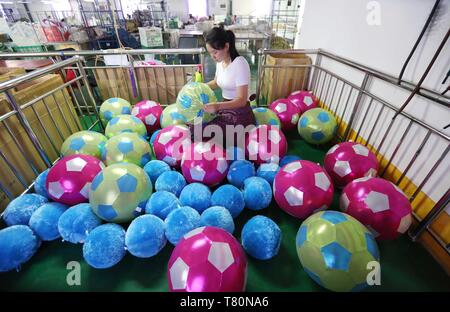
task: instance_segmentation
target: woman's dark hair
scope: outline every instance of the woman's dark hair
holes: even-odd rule
[[[205,41],[213,48],[217,50],[222,50],[225,46],[226,43],[229,43],[229,51],[232,62],[239,54],[236,49],[235,41],[235,37],[234,33],[230,30],[225,30],[222,22],[219,27],[215,27],[205,34]]]

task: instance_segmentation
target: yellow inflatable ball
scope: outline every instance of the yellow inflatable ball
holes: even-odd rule
[[[125,114],[131,114],[131,109],[132,109],[131,105],[127,100],[120,98],[115,97],[117,98],[110,98],[104,101],[101,106],[100,109],[100,118],[104,125],[105,125],[112,119],[116,116],[118,115]]]
[[[130,115],[118,115],[109,121],[105,129],[105,133],[106,137],[110,138],[121,133],[128,132],[136,133],[143,137],[147,137],[147,130],[145,124],[138,118],[134,116]]]
[[[60,151],[63,156],[67,156],[75,154],[84,154],[93,156],[101,160],[102,151],[107,141],[107,137],[102,134],[98,132],[92,131],[79,131],[69,136],[63,143]]]

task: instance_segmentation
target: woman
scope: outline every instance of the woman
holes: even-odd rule
[[[226,137],[226,125],[242,125],[244,128],[255,123],[255,119],[251,108],[248,101],[248,88],[250,81],[250,68],[248,63],[245,58],[239,55],[236,49],[234,33],[220,26],[212,29],[205,35],[206,46],[209,53],[213,59],[217,64],[215,78],[206,84],[213,89],[221,88],[224,101],[220,102],[209,103],[204,106],[204,111],[216,115],[213,120],[203,125],[204,128],[209,125],[218,125],[222,130]]]

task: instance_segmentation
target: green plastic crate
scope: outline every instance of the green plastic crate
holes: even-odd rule
[[[23,46],[19,46],[13,45],[11,48],[13,52],[27,53],[28,52],[44,52],[46,51],[44,46],[42,45]],[[22,59],[29,60],[34,60],[41,59],[45,59],[45,57],[25,57]]]

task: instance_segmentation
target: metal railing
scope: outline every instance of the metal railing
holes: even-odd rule
[[[64,51],[17,53],[0,53],[0,59],[37,58],[46,57],[58,62],[65,58],[75,56],[82,56],[87,60],[95,61],[93,66],[88,66],[85,61],[83,67],[99,87],[102,100],[112,97],[123,97],[135,102],[143,98],[151,98],[158,101],[164,105],[173,103],[179,90],[188,82],[192,80],[200,65],[204,65],[204,58],[206,50],[202,48],[195,48],[191,49],[140,49],[136,50],[124,49],[118,49],[87,51]],[[143,61],[147,57],[151,60],[157,56],[167,59],[176,55],[182,58],[174,64],[154,65],[149,66],[143,65],[136,65],[136,61]],[[127,65],[102,65],[96,64],[107,56],[126,56]]]
[[[0,91],[2,104],[0,118],[0,134],[5,144],[8,140],[10,143],[0,150],[2,183],[0,183],[0,189],[11,201],[17,194],[17,190],[21,189],[26,193],[32,186],[35,178],[43,168],[48,168],[59,156],[59,146],[71,134],[84,129],[91,129],[99,124],[98,110],[84,69],[81,57],[74,57],[31,72],[10,80],[0,83]],[[60,74],[61,70],[69,65],[75,72],[74,78],[64,82]],[[25,83],[24,91],[20,92]],[[82,88],[86,94],[82,94]]]
[[[259,58],[257,99],[260,104],[263,99],[261,94],[265,92],[264,78],[271,72],[278,80],[285,81],[286,69],[303,71],[308,69],[310,74],[306,80],[299,83],[297,88],[310,90],[316,95],[324,107],[331,111],[336,117],[340,131],[337,140],[342,141],[352,140],[363,144],[373,151],[381,161],[379,175],[385,178],[390,178],[397,186],[404,187],[404,191],[413,207],[424,187],[434,189],[430,181],[439,178],[445,187],[433,208],[421,217],[417,213],[413,214],[418,222],[417,226],[408,233],[414,241],[427,229],[446,251],[450,252],[449,248],[429,226],[446,207],[450,200],[450,179],[444,168],[437,169],[448,159],[450,147],[450,137],[441,130],[396,107],[390,100],[383,99],[370,89],[375,81],[382,81],[396,90],[401,90],[406,94],[411,94],[416,87],[413,83],[402,80],[399,84],[397,77],[372,69],[353,61],[319,49],[320,50],[259,50]],[[315,58],[315,63],[307,65],[267,65],[266,61],[269,54],[276,55],[291,54],[303,54]],[[450,108],[450,98],[430,89],[420,87],[414,98],[422,98],[430,101],[431,105],[435,104]],[[342,69],[354,71],[358,78],[358,82],[353,82],[343,77]],[[331,61],[339,66],[339,70],[333,69],[330,65],[324,66],[324,60]],[[427,150],[433,150],[434,156],[423,154]],[[294,90],[284,89],[285,97]],[[407,178],[415,187],[411,188],[411,183],[406,183]],[[429,158],[424,165],[424,157]],[[397,175],[391,173],[397,169]]]
[[[406,192],[411,203],[418,201],[418,195],[423,192],[424,187],[430,188],[430,181],[442,175],[442,170],[437,170],[447,158],[450,147],[450,137],[441,130],[396,107],[391,100],[384,99],[371,90],[371,85],[377,81],[381,81],[393,88],[409,94],[415,89],[415,84],[402,80],[398,85],[397,78],[347,59],[322,50],[259,50],[257,99],[260,103],[265,76],[270,71],[286,73],[286,68],[296,69],[309,69],[309,75],[300,82],[301,86],[312,91],[329,110],[336,116],[340,130],[339,141],[354,140],[369,147],[380,158],[385,159],[381,164],[379,173],[381,177],[388,177],[390,169],[403,163],[400,174],[392,181],[401,188],[407,178],[414,182],[415,188]],[[88,84],[86,70],[99,70],[110,68],[139,70],[132,66],[86,66],[81,57],[75,57],[10,81],[0,84],[0,90],[6,92],[8,100],[14,110],[0,117],[0,124],[12,115],[18,115],[25,127],[29,127],[25,118],[20,113],[21,109],[32,105],[32,101],[20,106],[8,94],[9,90],[22,81],[33,79],[39,76],[66,68],[75,68],[78,74],[74,79],[63,84],[60,88],[67,88],[80,115],[95,102]],[[145,50],[72,51],[66,52],[19,53],[0,54],[0,58],[40,57],[44,56],[52,57],[56,60],[69,56],[91,56],[124,54],[129,56],[151,54],[199,54],[203,65],[205,49],[149,49]],[[446,189],[442,193],[433,208],[423,216],[414,215],[420,224],[409,233],[415,241],[423,231],[428,230],[437,241],[449,252],[449,247],[428,227],[445,208],[449,201],[448,181],[444,180]],[[268,54],[304,54],[315,58],[315,63],[307,65],[294,65],[286,66],[266,64]],[[422,98],[448,108],[450,104],[450,98],[430,89],[420,87],[414,98]],[[360,78],[357,83],[343,77],[342,72],[324,65],[324,60],[331,61],[358,74]],[[81,89],[80,81],[89,89],[88,100],[83,99],[81,105],[77,101],[72,85],[76,84]],[[438,141],[434,159],[429,155],[430,160],[425,166],[420,159]],[[159,66],[168,69],[181,68],[185,65]],[[35,137],[33,141],[36,149],[40,149],[39,138]],[[0,189],[7,195],[8,191],[2,183]],[[412,145],[411,136],[418,143]],[[285,89],[287,95],[293,91]],[[6,163],[5,157],[0,155]],[[45,155],[40,156],[45,160]]]

